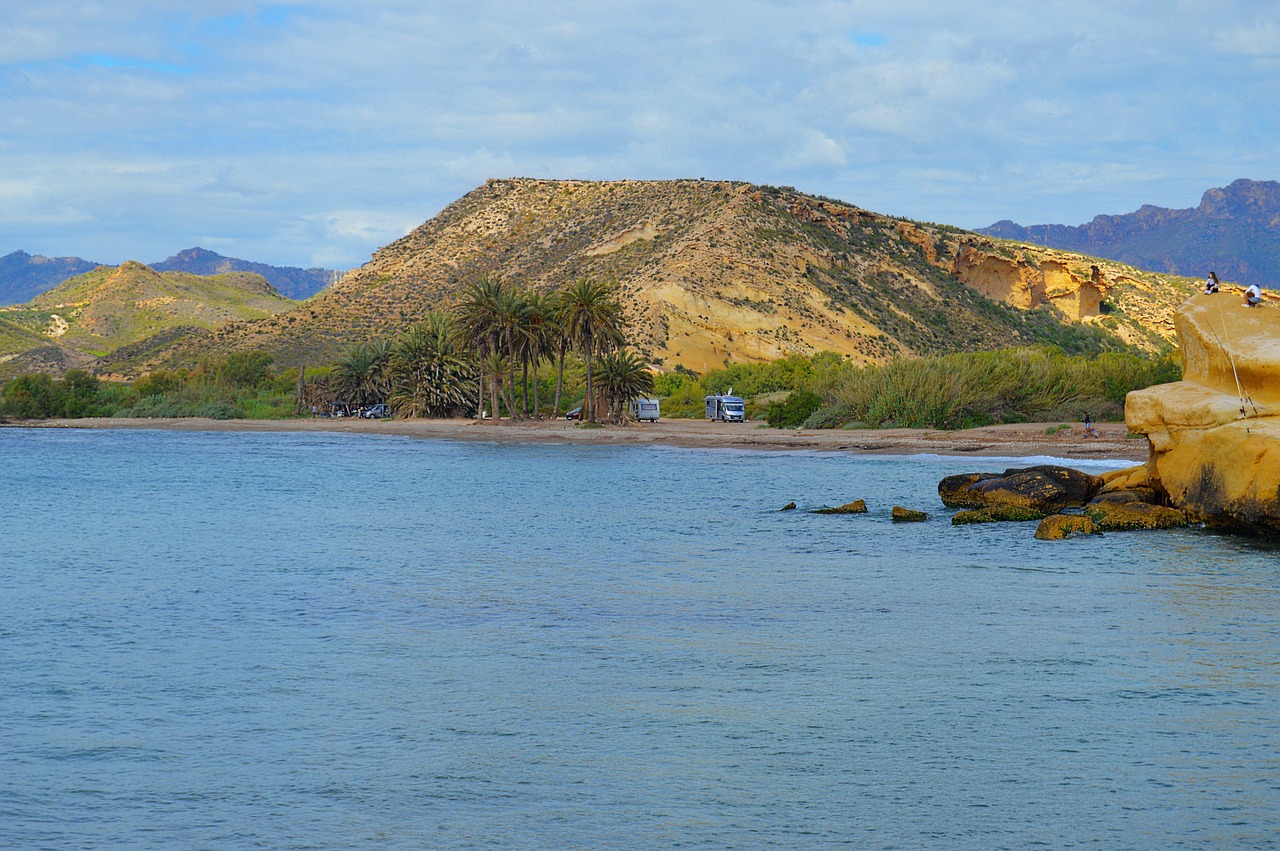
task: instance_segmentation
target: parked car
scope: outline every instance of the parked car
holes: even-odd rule
[[[363,418],[382,418],[390,416],[390,410],[387,404],[379,403],[363,410]]]
[[[580,406],[568,412],[565,416],[565,420],[580,420],[582,415],[582,408]]]

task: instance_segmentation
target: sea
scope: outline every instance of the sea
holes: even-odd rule
[[[405,848],[568,849],[1280,848],[1280,551],[1262,542],[1194,529],[1035,541],[1033,522],[954,527],[935,490],[941,477],[1050,460],[463,442],[369,435],[0,428],[0,848],[310,849]],[[823,516],[812,509],[865,498],[867,515]],[[892,523],[892,505],[928,511],[924,523]],[[1130,462],[1066,462],[1095,473]]]

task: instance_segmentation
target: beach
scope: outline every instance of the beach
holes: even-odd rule
[[[1096,437],[1084,438],[1082,423],[1048,434],[1061,423],[1031,423],[999,425],[952,431],[925,429],[776,429],[754,422],[735,424],[692,419],[664,420],[654,423],[592,427],[563,419],[531,421],[452,419],[402,419],[370,420],[335,418],[272,420],[248,420],[107,418],[28,421],[9,421],[9,427],[124,429],[159,429],[179,431],[308,432],[406,436],[416,438],[500,442],[541,442],[592,445],[661,445],[696,448],[839,452],[852,454],[907,455],[924,454],[1011,457],[1051,456],[1064,458],[1148,460],[1147,440],[1129,437],[1126,427],[1118,422],[1095,425]]]

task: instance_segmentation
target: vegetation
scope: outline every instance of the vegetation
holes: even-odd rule
[[[264,419],[281,418],[296,414],[299,370],[290,370],[277,374],[270,373],[271,356],[260,352],[232,354],[229,358],[206,362],[193,370],[159,371],[129,383],[101,380],[81,370],[70,370],[61,380],[42,373],[25,374],[8,381],[0,392],[0,415],[25,418],[130,417],[203,417],[222,419],[247,417]]]
[[[681,369],[656,377],[655,388],[667,417],[702,417],[704,396],[731,389],[748,400],[748,417],[765,419],[772,427],[857,428],[907,427],[952,429],[1013,422],[1079,420],[1086,411],[1097,421],[1122,419],[1124,398],[1129,391],[1180,379],[1180,366],[1172,356],[1154,358],[1130,352],[1106,352],[1093,356],[1069,355],[1056,348],[1032,347],[888,361],[880,365],[857,366],[837,355],[824,352],[808,358],[795,356],[764,364],[737,365],[699,377]]]
[[[1154,359],[1135,354],[1110,352],[1091,357],[1067,355],[1056,349],[1023,348],[942,356],[846,370],[823,394],[830,405],[812,415],[805,425],[829,427],[857,423],[872,427],[928,427],[950,429],[1000,423],[1078,419],[1088,410],[1096,421],[1122,419],[1124,396],[1131,390],[1180,379],[1180,366],[1170,358]]]

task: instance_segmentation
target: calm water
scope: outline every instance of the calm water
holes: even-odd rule
[[[3,521],[0,563],[0,846],[23,848],[760,848],[1236,848],[1280,845],[1280,551],[1195,531],[1038,543],[1027,524],[953,528],[935,493],[943,474],[1006,465],[977,459],[886,459],[665,449],[467,444],[375,437],[0,429]],[[776,510],[794,498],[805,509],[863,497],[870,516],[830,517]],[[934,513],[929,523],[894,526],[887,518],[894,502]]]

